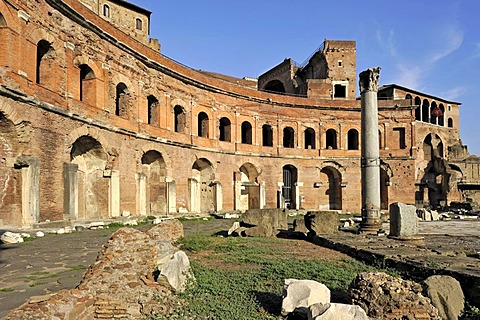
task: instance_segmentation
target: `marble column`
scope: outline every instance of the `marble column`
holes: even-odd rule
[[[381,204],[380,187],[380,166],[379,149],[378,126],[378,108],[377,99],[378,83],[380,68],[372,68],[360,73],[359,78],[361,97],[361,130],[362,134],[361,147],[361,170],[362,192],[362,222],[360,226],[360,232],[365,233],[375,233],[381,228],[380,211]]]

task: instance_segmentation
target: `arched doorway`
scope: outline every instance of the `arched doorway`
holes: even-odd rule
[[[296,187],[298,176],[297,168],[292,165],[285,165],[283,168],[283,184],[282,191],[283,207],[290,209],[297,209],[296,196]]]
[[[236,201],[239,201],[235,209],[243,211],[250,209],[260,209],[260,186],[257,180],[259,174],[256,168],[253,164],[249,163],[244,163],[239,169],[239,175],[236,179],[237,186],[236,187]]]
[[[321,174],[321,182],[324,187],[322,187],[324,200],[328,203],[328,210],[342,210],[342,185],[341,187],[342,178],[341,173],[334,167],[330,166],[326,166],[320,170]]]
[[[85,135],[80,137],[73,143],[70,154],[72,163],[78,165],[78,208],[77,219],[104,219],[109,218],[109,212],[108,208],[109,198],[109,180],[104,177],[104,173],[107,162],[107,155],[102,146],[97,140],[90,136]]]
[[[139,199],[145,203],[146,213],[148,215],[158,215],[167,213],[167,187],[165,178],[166,174],[166,167],[165,162],[159,151],[151,150],[143,154],[141,161],[142,165],[142,172],[145,178],[145,190],[143,199]]]
[[[192,170],[192,178],[189,179],[190,207],[190,211],[198,213],[210,213],[215,211],[215,192],[214,173],[213,166],[210,161],[204,158],[200,158],[193,163]]]
[[[424,155],[424,161],[426,164],[419,186],[418,196],[418,200],[422,200],[424,207],[429,207],[434,209],[446,204],[448,191],[449,175],[447,172],[448,166],[447,162],[443,157],[443,143],[440,137],[435,134],[428,134],[424,139],[422,148]],[[428,203],[423,202],[428,198]]]

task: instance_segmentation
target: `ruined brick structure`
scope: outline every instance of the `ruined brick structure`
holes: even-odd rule
[[[0,37],[3,47],[0,53],[0,186],[3,190],[0,205],[0,220],[6,225],[29,227],[45,221],[64,221],[106,219],[119,216],[126,212],[142,216],[149,215],[217,212],[255,208],[328,209],[359,213],[361,203],[360,164],[360,101],[356,99],[357,86],[355,41],[326,41],[304,64],[299,65],[288,59],[257,79],[241,79],[190,69],[160,54],[158,40],[148,38],[150,12],[122,0],[6,1],[0,2]],[[382,198],[382,208],[388,208],[388,203],[398,201],[425,206],[436,206],[465,199],[464,189],[478,183],[478,175],[467,178],[471,158],[459,141],[459,104],[395,85],[387,85],[379,89],[379,120]],[[455,162],[451,162],[450,154],[457,154]]]

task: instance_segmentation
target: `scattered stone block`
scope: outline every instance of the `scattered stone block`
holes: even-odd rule
[[[45,236],[44,232],[40,231],[37,231],[35,235],[36,237],[40,238]]]
[[[417,218],[416,207],[412,205],[408,205],[398,202],[390,204],[390,237],[397,238],[401,238],[418,237],[418,222]]]
[[[184,237],[184,233],[183,224],[177,219],[169,219],[155,225],[146,232],[151,238],[155,240],[172,241],[176,241]]]
[[[3,243],[8,244],[13,244],[25,242],[24,241],[22,237],[21,234],[17,233],[12,233],[14,232],[7,231],[0,236],[0,239]]]
[[[283,209],[251,209],[243,213],[241,218],[243,223],[247,225],[253,226],[264,225],[269,225],[276,229],[284,230],[288,230],[288,224],[287,211]]]
[[[182,292],[186,289],[187,283],[190,279],[194,279],[193,273],[190,267],[189,259],[186,254],[182,251],[177,251],[171,258],[171,259],[162,266],[159,266],[159,270],[161,271],[161,276],[164,276],[175,291]]]
[[[293,222],[293,231],[297,232],[301,232],[305,234],[307,234],[309,230],[307,228],[305,224],[305,219],[303,218],[299,219],[295,219]]]
[[[334,211],[309,211],[305,216],[305,223],[306,227],[311,235],[326,234],[332,234],[338,232],[338,224],[339,222],[338,213]]]
[[[232,235],[233,236],[246,237],[247,235],[245,231],[245,230],[249,229],[245,227],[240,227],[236,229],[232,232],[231,236]]]
[[[437,309],[442,319],[450,320],[454,320],[458,319],[464,308],[465,301],[463,292],[459,282],[454,277],[439,275],[435,275],[426,279],[423,284],[425,294],[430,298],[432,303]]]
[[[325,304],[330,303],[330,291],[324,284],[311,280],[285,279],[283,291],[283,297],[281,313],[283,316],[287,316],[290,312],[297,311],[306,314],[308,313],[307,309],[312,305],[319,303]]]
[[[429,213],[431,213],[431,220],[434,221],[438,221],[440,218],[438,211],[434,210],[433,210]]]
[[[227,233],[229,236],[233,234],[232,233],[236,230],[240,228],[240,222],[234,222],[232,226],[228,231]]]
[[[126,221],[123,224],[126,226],[137,226],[138,224],[138,220],[136,219],[130,219]]]
[[[278,231],[268,224],[262,224],[248,228],[247,228],[242,232],[248,237],[274,237],[277,235]]]
[[[329,303],[325,304],[319,303],[313,305],[309,307],[308,319],[315,320],[339,320],[337,319],[346,320],[369,320],[369,319],[366,313],[360,306],[334,303]]]

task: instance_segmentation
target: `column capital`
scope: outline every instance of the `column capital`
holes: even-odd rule
[[[364,71],[359,74],[359,79],[360,92],[362,93],[365,91],[372,91],[377,92],[378,90],[378,84],[379,76],[381,68],[379,67],[375,67],[377,68],[370,68]]]

